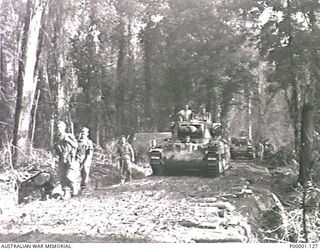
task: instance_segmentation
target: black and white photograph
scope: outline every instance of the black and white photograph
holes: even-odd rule
[[[74,249],[88,244],[93,249],[108,249],[108,245],[126,247],[155,247],[146,243],[170,243],[169,247],[220,247],[274,247],[319,249],[320,227],[320,0],[0,0],[0,249],[38,248],[43,249]]]

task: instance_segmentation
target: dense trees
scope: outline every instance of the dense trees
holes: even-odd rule
[[[255,5],[259,14],[267,9],[270,13],[269,19],[263,26],[257,37],[261,55],[265,57],[272,69],[268,76],[271,83],[271,92],[283,92],[288,106],[291,120],[291,125],[294,131],[295,150],[300,156],[300,182],[303,184],[310,179],[310,175],[313,159],[312,160],[314,122],[315,92],[319,85],[319,45],[317,41],[319,38],[319,17],[320,5],[318,1],[294,1],[290,0],[282,1],[258,1]]]
[[[30,147],[31,127],[35,123],[34,146],[49,148],[52,141],[54,124],[59,119],[65,120],[76,133],[81,126],[89,126],[94,141],[100,145],[118,134],[131,134],[138,131],[165,131],[169,129],[169,114],[176,112],[188,102],[196,113],[200,105],[206,105],[216,120],[221,120],[228,135],[240,134],[240,130],[246,130],[256,141],[270,136],[278,146],[293,146],[300,155],[301,171],[302,184],[307,178],[312,162],[311,155],[313,151],[312,139],[314,119],[319,120],[319,101],[313,97],[319,93],[319,3],[313,0],[303,1],[282,0],[268,1],[235,0],[231,1],[189,0],[136,0],[102,1],[98,0],[38,1],[24,1],[2,0],[1,5],[0,54],[0,97],[1,117],[0,144],[12,141],[26,156]],[[40,90],[37,112],[34,112],[36,90]],[[37,22],[32,26],[38,12]],[[12,109],[17,100],[16,110]]]
[[[300,166],[299,181],[305,188],[310,180],[317,160],[316,136],[319,132],[320,112],[320,83],[320,49],[319,44],[320,4],[318,0],[214,0],[27,0],[0,0],[0,149],[13,142],[17,165],[22,164],[32,152],[32,146],[51,149],[55,125],[58,120],[64,120],[73,132],[77,133],[83,125],[89,127],[93,141],[101,145],[121,134],[132,134],[136,132],[169,131],[169,115],[175,113],[187,103],[196,113],[202,104],[212,113],[214,120],[222,122],[226,137],[240,134],[243,129],[255,142],[269,137],[276,146],[284,146],[294,151]]]
[[[299,162],[299,181],[303,186],[302,216],[304,240],[308,243],[308,225],[312,224],[307,214],[311,210],[306,204],[306,198],[313,181],[312,175],[312,171],[316,171],[315,164],[319,159],[314,152],[320,150],[314,146],[314,138],[319,127],[315,126],[315,119],[318,119],[319,102],[316,102],[315,94],[319,94],[319,59],[320,55],[319,46],[319,23],[320,5],[319,1],[309,0],[305,1],[279,0],[274,1],[258,1],[254,4],[258,11],[258,16],[263,11],[269,10],[270,14],[269,18],[266,22],[257,36],[260,52],[272,69],[268,75],[271,86],[271,92],[276,93],[283,92],[288,107],[294,134],[295,151],[297,154]]]

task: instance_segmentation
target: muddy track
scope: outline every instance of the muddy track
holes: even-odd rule
[[[15,235],[30,235],[24,238],[26,242],[39,242],[39,238],[46,242],[114,242],[248,242],[261,241],[257,230],[259,226],[256,222],[262,209],[258,201],[262,201],[265,207],[272,207],[269,201],[263,202],[269,194],[271,176],[267,168],[248,161],[237,161],[232,163],[232,167],[224,175],[217,178],[207,178],[191,176],[165,176],[157,177],[151,176],[123,185],[106,185],[97,189],[88,190],[78,197],[65,201],[58,200],[36,201],[15,207],[5,206],[1,207],[0,222],[0,241],[16,241]]]

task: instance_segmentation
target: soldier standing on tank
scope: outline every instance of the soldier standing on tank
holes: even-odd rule
[[[211,120],[211,116],[210,112],[207,112],[205,107],[202,107],[201,111],[200,112],[197,116],[199,120],[204,121],[210,122]]]
[[[134,152],[132,147],[127,141],[125,136],[121,136],[120,138],[120,142],[118,148],[119,160],[120,170],[121,180],[121,184],[123,184],[126,182],[130,182],[132,177],[131,174],[131,165],[133,161],[134,163]]]
[[[76,160],[76,150],[78,145],[76,140],[74,136],[70,133],[66,133],[66,125],[63,121],[59,121],[57,127],[58,131],[57,136],[55,142],[55,147],[57,154],[59,158],[59,170],[58,168],[60,182],[61,182],[62,189],[64,192],[62,199],[67,199],[71,197],[71,190],[73,195],[78,195],[80,185],[79,184],[79,179],[80,173],[79,164]]]
[[[155,136],[153,136],[152,140],[150,142],[150,149],[156,148],[157,146],[157,141]]]
[[[78,143],[77,156],[77,160],[78,160],[80,164],[81,178],[81,189],[85,189],[87,184],[89,181],[89,177],[91,165],[93,154],[93,145],[92,140],[88,137],[89,135],[89,129],[85,127],[83,127],[79,136]]]
[[[193,118],[193,112],[189,109],[189,105],[185,105],[185,108],[181,110],[177,113],[178,116],[180,121],[191,121]]]

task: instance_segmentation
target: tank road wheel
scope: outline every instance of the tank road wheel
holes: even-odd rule
[[[208,155],[206,164],[204,170],[204,176],[208,176],[209,175],[213,177],[216,177],[223,172],[225,168],[224,163],[225,165],[225,159],[224,159],[219,155]]]
[[[233,152],[229,154],[231,155],[230,156],[232,160],[236,160],[236,156]]]
[[[222,161],[220,160],[218,160],[211,172],[213,177],[218,177],[220,174],[222,170]]]
[[[208,176],[215,175],[215,173],[217,168],[216,164],[217,166],[216,158],[214,156],[208,155],[205,161],[205,162],[202,174],[204,175],[202,176]]]
[[[211,175],[209,176],[215,177],[219,176],[221,166],[220,166],[221,164],[219,160],[215,162],[210,164],[211,165],[207,167],[207,174]]]

